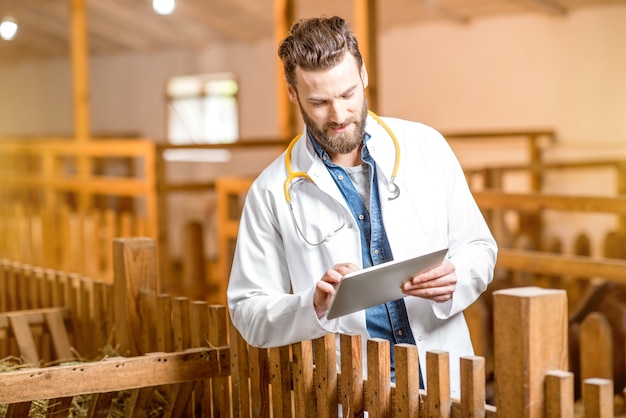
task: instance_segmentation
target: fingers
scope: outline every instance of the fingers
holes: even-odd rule
[[[316,282],[316,288],[314,298],[314,307],[319,318],[320,317],[329,310],[332,299],[335,294],[335,290],[341,279],[347,273],[358,270],[358,268],[355,264],[349,263],[342,263],[334,266],[325,272],[320,281]]]
[[[456,287],[457,278],[455,272],[454,265],[448,261],[444,261],[441,265],[416,276],[411,280],[407,282],[403,285],[403,292],[407,295],[419,297],[439,302],[444,302],[451,299]]]

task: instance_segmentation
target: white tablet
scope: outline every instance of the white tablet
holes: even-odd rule
[[[364,309],[405,297],[401,289],[402,284],[415,275],[440,265],[443,261],[448,249],[442,249],[434,252],[409,259],[398,261],[396,260],[366,268],[362,270],[349,273],[343,276],[336,289],[336,293],[327,315],[327,319],[332,319]]]

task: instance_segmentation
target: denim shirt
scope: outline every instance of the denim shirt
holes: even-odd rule
[[[318,156],[322,159],[342,194],[359,226],[362,249],[362,260],[364,268],[393,260],[392,254],[383,223],[380,202],[375,162],[371,156],[367,147],[367,142],[370,137],[366,132],[362,149],[362,159],[369,167],[370,199],[369,212],[352,182],[349,175],[343,168],[332,163],[330,158],[308,130],[308,136]],[[409,323],[404,300],[399,299],[366,309],[366,323],[368,332],[372,338],[382,338],[390,341],[390,350],[391,380],[395,382],[395,366],[394,345],[400,343],[416,344]],[[420,372],[420,388],[424,387]]]

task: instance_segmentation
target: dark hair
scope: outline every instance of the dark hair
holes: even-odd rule
[[[308,71],[323,70],[331,68],[337,64],[343,57],[346,50],[355,57],[359,70],[364,62],[358,47],[358,42],[346,21],[338,16],[326,17],[302,19],[293,24],[288,35],[281,43],[278,49],[278,54],[283,63],[286,81],[295,88],[295,72],[297,67]]]

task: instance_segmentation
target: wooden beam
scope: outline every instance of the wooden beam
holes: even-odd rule
[[[369,83],[366,92],[369,108],[378,111],[378,68],[377,37],[376,0],[353,0],[354,18],[354,32],[359,42],[359,46],[368,74]]]
[[[473,192],[477,203],[481,209],[508,209],[520,211],[558,210],[572,212],[574,211],[585,212],[610,213],[622,216],[626,216],[626,197],[605,197],[583,196],[555,195],[546,195],[539,193],[510,193],[491,191]]]
[[[500,248],[498,254],[496,267],[546,275],[573,275],[577,277],[591,278],[598,277],[619,283],[626,284],[626,260],[603,258],[594,258],[586,256],[568,255],[555,254],[536,251]]]
[[[70,42],[72,70],[73,95],[74,103],[74,132],[76,141],[88,141],[90,134],[89,81],[88,61],[89,57],[87,23],[87,16],[85,4],[87,0],[70,0],[70,19],[71,25]]]
[[[277,86],[278,119],[279,133],[279,137],[286,138],[295,135],[298,130],[296,119],[296,113],[295,108],[290,101],[288,97],[282,61],[276,56]],[[277,46],[288,34],[291,26],[295,18],[295,0],[274,0],[274,35]]]
[[[73,396],[95,393],[104,393],[145,387],[179,383],[200,379],[205,379],[228,374],[228,347],[218,347],[216,348],[199,348],[189,349],[181,352],[152,354],[134,357],[113,357],[102,361],[51,367],[39,369],[28,369],[4,373],[0,382],[0,403],[4,404],[51,398]]]

